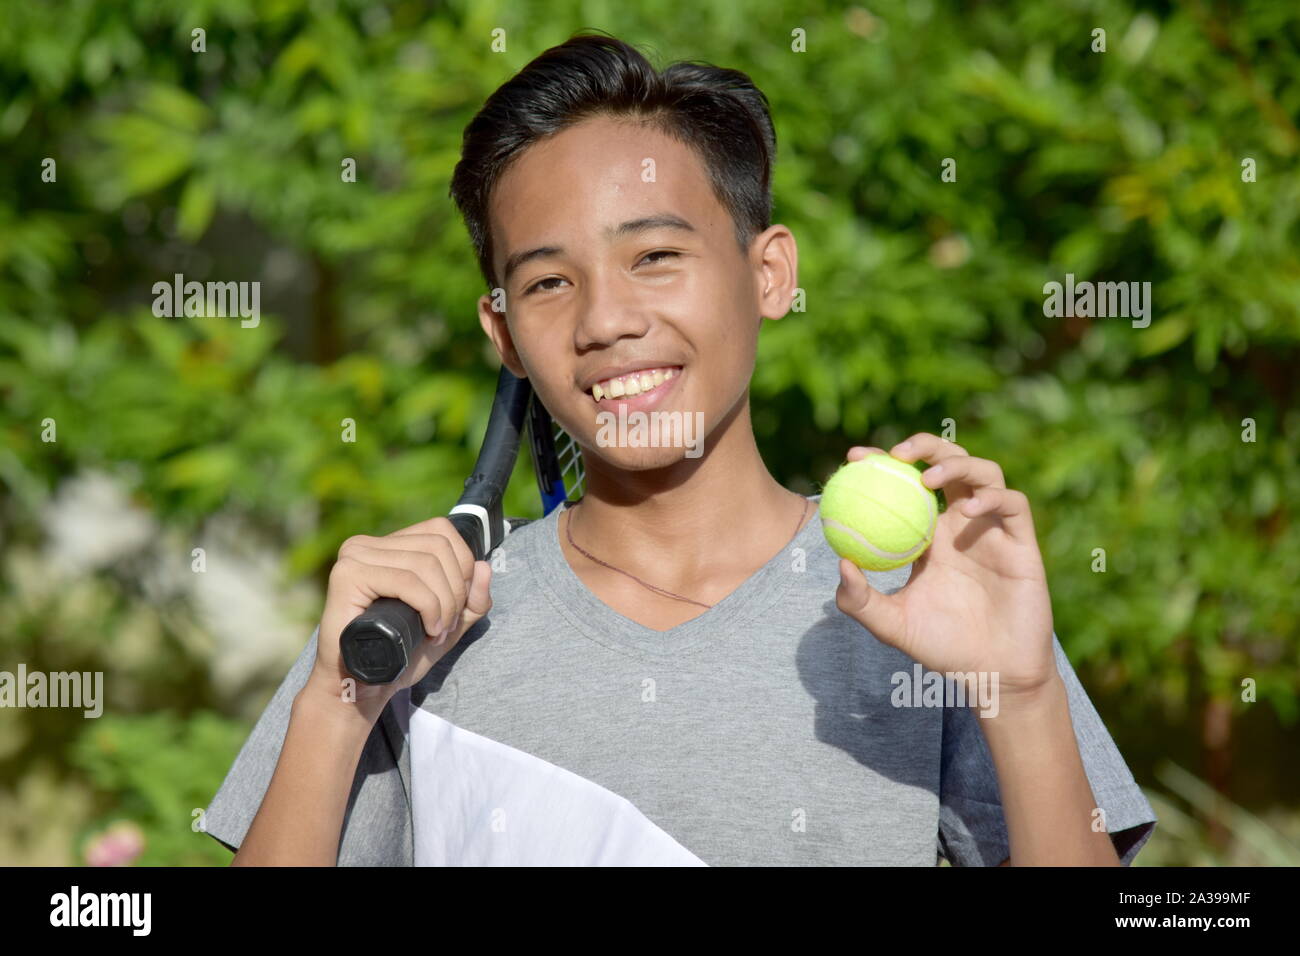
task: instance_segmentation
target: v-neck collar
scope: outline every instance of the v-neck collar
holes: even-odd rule
[[[664,632],[655,631],[621,615],[591,592],[568,564],[560,547],[558,521],[562,508],[539,520],[531,555],[524,555],[526,565],[531,571],[535,593],[544,595],[576,632],[600,644],[620,652],[655,660],[688,652],[696,646],[708,646],[707,639],[716,630],[741,619],[759,617],[788,591],[797,576],[789,566],[799,548],[807,561],[815,548],[827,546],[817,513],[783,549],[719,603],[698,616]],[[408,813],[398,847],[392,847],[393,854],[414,865],[413,792],[410,746],[410,688],[398,692],[380,716],[381,733],[386,738],[407,803]],[[822,495],[813,495],[808,499],[816,504]]]
[[[790,542],[722,600],[695,617],[664,631],[656,631],[621,614],[596,596],[569,565],[559,542],[559,516],[568,504],[542,519],[536,541],[538,562],[530,562],[535,590],[547,596],[557,610],[577,632],[611,649],[657,659],[687,651],[707,641],[710,636],[746,618],[756,617],[782,597],[796,577],[791,568],[795,549],[803,549],[805,560],[814,547],[825,542],[816,511]],[[815,506],[821,495],[808,496]]]

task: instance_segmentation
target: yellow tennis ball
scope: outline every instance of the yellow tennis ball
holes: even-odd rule
[[[834,551],[864,570],[885,571],[908,564],[920,557],[932,542],[938,517],[938,502],[935,493],[923,484],[917,469],[888,455],[876,453],[843,465],[834,473],[823,488],[819,509],[826,538]]]

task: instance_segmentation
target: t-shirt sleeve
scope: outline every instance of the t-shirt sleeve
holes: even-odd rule
[[[944,707],[940,789],[939,854],[955,866],[997,866],[1009,857],[1009,843],[995,769],[975,706]],[[1150,836],[1157,819],[1080,682],[1054,633],[1053,641],[1058,670],[1066,686],[1072,724],[1086,774],[1098,806],[1103,809],[1106,825],[1122,864],[1129,865]]]
[[[391,702],[365,743],[352,784],[340,839],[338,866],[411,865],[410,804],[395,759],[391,737],[393,724]],[[318,634],[314,632],[255,725],[202,818],[201,829],[233,852],[240,846],[262,802],[275,769],[287,731],[293,700],[306,682],[315,660]],[[405,693],[394,698],[406,701]]]

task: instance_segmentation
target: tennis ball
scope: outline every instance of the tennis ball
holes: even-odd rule
[[[825,536],[834,551],[860,568],[872,571],[885,571],[911,563],[923,554],[932,541],[938,517],[938,503],[935,493],[923,484],[917,469],[888,455],[876,453],[843,465],[829,479],[823,489],[819,508]]]

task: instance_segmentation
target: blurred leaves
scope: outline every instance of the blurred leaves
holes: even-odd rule
[[[195,810],[204,809],[226,774],[248,731],[242,722],[224,719],[209,713],[200,713],[185,721],[170,712],[136,716],[108,716],[90,722],[72,750],[71,760],[100,794],[113,795],[113,810],[107,816],[125,815],[145,829],[147,839],[143,854],[135,863],[146,866],[228,864],[230,853],[210,838],[199,839],[192,829]]]
[[[1284,820],[1274,813],[1277,825],[1227,800],[1194,775],[1172,762],[1164,761],[1157,771],[1158,779],[1170,795],[1147,790],[1147,795],[1160,821],[1163,840],[1152,839],[1152,852],[1140,853],[1134,864],[1146,866],[1300,866],[1300,820]],[[1218,848],[1205,827],[1205,820],[1219,820],[1232,837],[1229,851]],[[1286,827],[1289,832],[1279,830],[1278,826]]]

